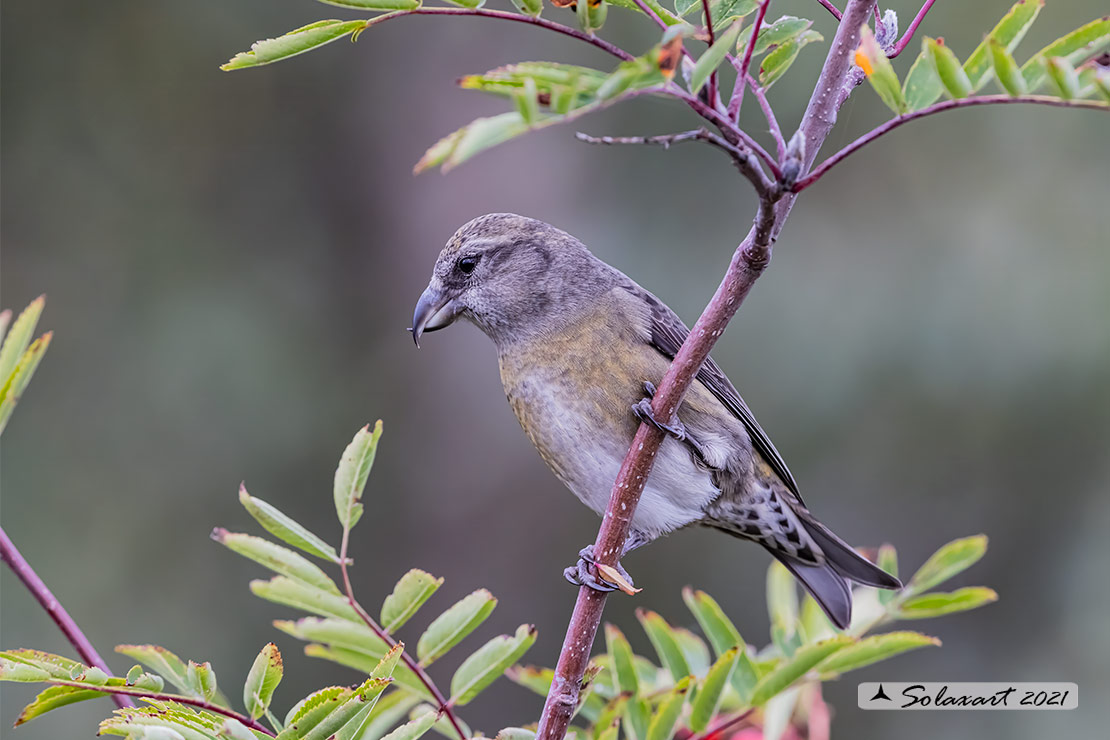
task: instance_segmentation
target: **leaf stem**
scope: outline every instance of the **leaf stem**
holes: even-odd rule
[[[112,671],[73,619],[22,555],[1,526],[0,529],[0,555],[58,627],[86,664],[99,668],[107,674],[112,676]],[[125,696],[113,696],[115,703],[120,709],[133,707],[134,703]]]
[[[340,551],[339,561],[346,595],[349,603],[369,629],[391,649],[399,643],[372,618],[355,598],[348,570],[348,560],[347,556],[350,534],[350,527],[344,527]],[[451,705],[421,665],[406,650],[402,650],[401,659],[416,676],[432,696],[437,705],[438,712],[446,717],[461,740],[469,740],[467,734],[463,729]]]
[[[728,105],[728,114],[731,121],[738,121],[740,109],[742,105],[743,96],[756,41],[768,9],[771,0],[763,0],[758,11],[742,62],[738,68],[737,78]]]
[[[814,184],[833,167],[853,153],[887,133],[911,121],[948,110],[985,105],[1016,104],[1034,104],[1058,107],[1082,108],[1095,110],[1110,111],[1110,106],[1099,101],[1089,100],[1067,100],[1049,96],[1035,95],[1013,96],[999,94],[947,100],[892,119],[861,136],[825,160],[820,165],[794,185],[793,192],[798,193]]]
[[[128,705],[120,709],[134,708],[134,704],[130,701],[129,697],[134,696],[158,701],[173,702],[192,706],[231,718],[254,730],[272,737],[276,735],[259,722],[225,707],[210,703],[204,700],[186,696],[173,694],[152,692],[128,686],[96,686],[81,682],[56,679],[51,679],[43,682],[56,685],[68,686],[111,694],[128,700]]]
[[[895,45],[893,51],[889,54],[889,58],[895,58],[903,51],[912,39],[917,29],[933,5],[936,0],[925,0],[921,8],[903,35]],[[876,20],[880,17],[876,11]]]

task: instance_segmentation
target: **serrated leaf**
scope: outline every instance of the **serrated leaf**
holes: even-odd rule
[[[855,54],[855,62],[864,72],[868,80],[885,105],[898,115],[904,114],[907,110],[907,105],[901,89],[901,84],[885,52],[880,46],[869,26],[865,24],[861,29],[860,44]]]
[[[722,63],[737,41],[742,26],[741,22],[734,22],[729,28],[721,33],[710,47],[697,60],[690,75],[689,90],[696,95],[712,74]]]
[[[418,569],[411,569],[400,579],[389,596],[384,600],[380,615],[380,623],[385,632],[393,632],[406,623],[443,583],[444,578],[437,578],[426,572]]]
[[[404,717],[420,700],[418,696],[397,691],[391,691],[381,696],[371,713],[368,722],[362,727],[360,736],[351,740],[379,740]]]
[[[339,618],[306,617],[295,621],[277,620],[272,624],[282,631],[304,641],[322,642],[362,652],[377,658],[384,656],[389,648],[385,641],[360,622],[355,622]]]
[[[49,680],[53,677],[51,673],[37,666],[0,657],[0,680],[6,681],[29,682],[40,682]]]
[[[122,735],[129,738],[138,737],[145,738],[152,737],[151,731],[171,730],[186,740],[209,740],[217,735],[225,723],[225,717],[207,711],[197,710],[175,702],[163,702],[159,701],[150,706],[119,710],[111,717],[101,722],[98,734]],[[163,735],[159,740],[167,740],[167,736]]]
[[[1000,45],[1007,55],[1013,51],[1031,26],[1044,4],[1044,0],[1018,0],[972,53],[964,63],[964,70],[974,91],[979,89],[988,82],[993,68],[990,45],[992,41]]]
[[[355,670],[365,675],[373,671],[380,661],[381,655],[371,655],[361,651],[315,643],[304,646],[304,652],[306,656],[330,661]],[[426,700],[432,700],[433,697],[417,676],[404,663],[397,665],[392,679],[406,690]]]
[[[0,347],[0,386],[4,386],[15,370],[16,366],[30,345],[36,327],[45,305],[45,296],[39,296],[26,307],[11,326],[10,332],[5,334],[3,343]],[[10,321],[11,312],[5,312]]]
[[[646,699],[631,697],[625,707],[624,718],[624,725],[627,737],[631,740],[645,740],[648,732],[651,719],[651,707]]]
[[[304,740],[328,740],[337,739],[339,735],[360,728],[365,717],[361,716],[364,709],[373,707],[378,698],[391,682],[389,678],[368,678],[359,686],[341,703],[325,716],[310,730],[301,736]],[[350,730],[345,730],[351,724],[356,725]]]
[[[945,91],[951,98],[956,99],[964,98],[971,94],[972,88],[971,83],[961,64],[952,50],[943,44],[943,40],[926,37],[923,42],[929,53],[929,57]]]
[[[283,576],[276,576],[268,580],[255,580],[250,582],[250,589],[256,596],[272,602],[292,607],[321,616],[333,616],[359,622],[359,617],[345,597],[324,591],[299,581]]]
[[[373,465],[379,440],[382,433],[382,422],[378,420],[371,433],[368,425],[359,430],[343,453],[335,474],[334,483],[334,499],[339,520],[345,531],[353,528],[362,515],[363,507],[361,501],[367,480]]]
[[[634,662],[632,649],[627,639],[619,629],[614,625],[606,623],[605,628],[607,651],[612,662],[612,679],[615,690],[635,696],[639,694],[639,681]]]
[[[339,595],[339,589],[323,570],[298,553],[260,537],[239,533],[233,533],[218,527],[211,532],[211,538],[231,550],[277,573],[305,583],[311,586]]]
[[[965,587],[950,593],[929,593],[911,597],[902,603],[897,613],[898,619],[919,619],[935,617],[976,608],[998,600],[998,594],[991,589],[984,587]]]
[[[506,677],[515,683],[541,696],[546,696],[550,687],[554,674],[553,669],[533,666],[524,666],[518,665],[510,668],[506,671]]]
[[[485,589],[479,589],[466,596],[436,618],[419,638],[417,645],[417,655],[422,665],[428,665],[443,655],[480,625],[490,615],[498,601]]]
[[[1073,65],[1078,65],[1110,44],[1110,14],[1095,20],[1054,41],[1035,54],[1021,69],[1027,90],[1032,91],[1037,89],[1044,81],[1047,74],[1046,60],[1052,57],[1063,57]]]
[[[1021,74],[1020,69],[1011,55],[1002,45],[990,39],[989,48],[995,77],[1003,90],[1013,97],[1026,93],[1024,78]],[[892,592],[884,591],[885,595]]]
[[[65,685],[63,686],[52,686],[39,693],[32,702],[25,706],[16,719],[14,726],[22,725],[52,710],[78,702],[106,696],[105,692]]]
[[[268,503],[249,494],[242,484],[239,491],[239,502],[263,528],[286,543],[291,545],[322,559],[337,563],[340,559],[334,548],[319,537]]]
[[[114,647],[116,652],[132,658],[138,661],[157,674],[168,681],[179,690],[190,696],[199,696],[189,684],[188,675],[188,666],[177,655],[161,646],[149,644],[125,644]]]
[[[672,627],[656,612],[637,608],[636,615],[660,659],[662,664],[671,674],[674,680],[678,681],[692,672]]]
[[[674,627],[673,632],[692,675],[701,676],[707,671],[712,661],[709,647],[703,639],[693,632],[681,627]]]
[[[216,676],[209,662],[199,663],[189,660],[187,667],[186,680],[194,692],[206,701],[211,702],[218,699],[218,689]]]
[[[799,647],[791,657],[783,660],[772,670],[761,678],[754,689],[751,699],[752,706],[760,706],[792,685],[821,662],[837,651],[853,643],[853,639],[844,635]]]
[[[772,22],[764,22],[757,37],[753,51],[753,57],[779,46],[798,37],[812,26],[812,20],[785,15]],[[743,33],[738,41],[736,55],[742,59],[750,39],[750,33]]]
[[[811,30],[807,30],[790,40],[783,43],[766,55],[761,64],[759,74],[759,82],[765,90],[783,76],[796,59],[801,49],[811,43],[823,40],[823,36],[818,32]]]
[[[243,701],[251,719],[258,719],[266,712],[275,690],[283,677],[283,664],[281,656],[275,644],[271,642],[264,646],[249,670],[244,686]]]
[[[913,111],[919,110],[932,104],[943,94],[944,88],[933,64],[929,48],[925,47],[913,63],[903,83],[903,95],[906,100],[908,110]]]
[[[875,635],[864,638],[852,645],[846,646],[818,664],[817,669],[823,677],[831,677],[885,660],[901,653],[929,645],[937,646],[941,644],[939,639],[916,632],[908,631],[900,631]]]
[[[524,624],[519,627],[513,636],[503,635],[492,639],[464,660],[453,676],[451,683],[451,702],[456,705],[464,705],[468,703],[500,676],[532,646],[538,633],[532,625]]]
[[[302,736],[318,723],[321,719],[341,704],[352,692],[351,688],[340,686],[333,686],[320,689],[303,698],[289,710],[284,719],[285,728],[281,734],[290,737]]]
[[[737,19],[744,18],[758,8],[760,0],[710,0],[710,14],[713,20],[714,29],[718,30],[728,26]]]
[[[725,651],[712,666],[704,679],[699,683],[697,694],[694,698],[689,723],[690,729],[697,733],[705,731],[711,719],[715,716],[725,689],[736,666],[741,648],[737,646]]]
[[[48,332],[32,342],[28,348],[19,359],[14,370],[0,389],[0,433],[1,435],[16,405],[19,401],[36,369],[49,346],[53,336],[53,332]]]
[[[918,569],[904,590],[904,595],[912,595],[921,593],[948,580],[969,567],[982,558],[988,548],[988,539],[984,534],[954,540],[942,546]]]
[[[1050,81],[1057,95],[1064,100],[1070,100],[1078,97],[1080,85],[1078,75],[1075,69],[1064,57],[1051,57],[1046,60],[1046,69]]]
[[[688,676],[676,682],[669,692],[662,698],[649,724],[645,740],[669,740],[673,737],[692,683],[692,677]]]
[[[709,640],[715,654],[719,655],[734,646],[743,644],[740,633],[715,600],[705,592],[685,587],[682,593],[685,603],[694,616],[703,632]]]
[[[258,736],[251,730],[237,720],[230,718],[226,718],[217,736],[222,740],[258,740]]]
[[[362,706],[352,718],[348,720],[334,736],[335,740],[361,740],[365,735],[365,731],[372,721],[372,714],[382,691],[380,690],[371,696],[362,697]],[[370,682],[390,680],[402,656],[404,648],[403,643],[398,643],[383,657],[379,663],[369,674]]]
[[[436,711],[429,711],[397,728],[383,737],[382,740],[416,740],[426,734],[432,727],[435,723],[438,717]]]
[[[220,68],[225,71],[260,66],[301,54],[367,28],[367,20],[346,21],[334,20],[322,20],[294,30],[277,38],[261,40],[252,44],[250,51],[238,53]]]
[[[469,124],[448,135],[429,148],[414,168],[414,173],[418,174],[433,167],[442,166],[444,171],[448,171],[484,150],[491,148],[528,131],[529,127],[518,112],[514,111],[490,117],[476,119]]]

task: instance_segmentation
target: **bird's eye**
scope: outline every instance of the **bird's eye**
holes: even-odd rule
[[[459,258],[457,265],[457,269],[461,272],[468,275],[472,273],[476,267],[479,261],[479,256],[474,255]]]

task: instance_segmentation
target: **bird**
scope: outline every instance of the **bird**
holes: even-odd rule
[[[671,532],[691,526],[705,527],[758,543],[791,572],[840,630],[850,624],[852,603],[851,582],[886,589],[901,589],[900,581],[865,558],[811,514],[788,467],[731,382],[711,357],[703,364],[677,412],[677,421],[663,424],[653,416],[649,399],[690,330],[666,304],[620,271],[598,258],[576,237],[542,221],[510,213],[492,213],[474,218],[456,231],[437,258],[429,284],[416,303],[411,331],[418,348],[423,334],[445,328],[460,318],[475,324],[495,344],[503,389],[521,427],[554,475],[587,506],[601,515],[607,508],[611,487],[640,422],[652,423],[667,432],[634,514],[622,556]],[[590,545],[563,574],[573,583],[611,592],[618,585],[600,573]],[[618,564],[618,573],[631,583],[626,571]]]

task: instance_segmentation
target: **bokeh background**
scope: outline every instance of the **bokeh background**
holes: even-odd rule
[[[235,494],[239,482],[326,536],[338,537],[329,491],[335,461],[356,428],[380,416],[387,428],[354,546],[358,592],[372,605],[413,565],[447,578],[434,606],[485,585],[501,598],[483,636],[534,621],[541,633],[529,661],[552,664],[574,599],[559,573],[596,531],[596,520],[543,468],[503,400],[492,346],[470,325],[430,336],[418,353],[405,329],[439,248],[459,224],[483,212],[509,210],[545,219],[577,235],[693,321],[707,300],[754,211],[749,189],[719,152],[692,145],[665,151],[587,148],[565,128],[530,135],[481,156],[449,175],[411,176],[411,166],[434,139],[503,103],[455,88],[455,77],[510,62],[538,58],[611,65],[592,48],[512,23],[411,17],[280,65],[227,75],[216,66],[255,40],[345,12],[303,0],[100,2],[7,0],[2,8],[3,306],[19,309],[41,292],[50,294],[43,325],[56,339],[3,439],[2,524],[104,653],[120,642],[155,641],[196,660],[211,658],[232,694],[262,643],[278,637],[289,667],[276,704],[284,708],[316,686],[354,680],[354,673],[300,656],[300,646],[268,626],[287,611],[253,598],[245,586],[261,570],[206,539],[213,525],[254,531]],[[1110,690],[1107,563],[1110,558],[1110,228],[1108,119],[1093,112],[1011,107],[962,111],[909,125],[850,159],[802,197],[777,246],[774,261],[715,352],[790,463],[816,513],[854,544],[896,543],[908,567],[951,538],[985,531],[991,550],[959,583],[992,585],[1002,599],[987,608],[918,625],[946,643],[829,685],[836,737],[1092,737],[1104,731]],[[765,642],[764,555],[757,547],[694,530],[658,542],[626,562],[645,594],[611,600],[607,613],[647,650],[632,610],[644,604],[685,625],[679,589],[689,583],[715,593],[751,642]],[[1075,680],[1081,709],[1068,713],[864,713],[854,707],[856,680]],[[26,740],[92,737],[108,702],[78,705],[13,731],[10,724],[31,690],[4,684],[0,734]],[[11,575],[2,572],[2,644],[72,652]],[[676,103],[641,101],[585,120],[580,128],[596,134],[658,133],[691,125],[695,119]],[[922,28],[966,55],[1009,3],[939,3]],[[463,713],[486,732],[535,719],[541,701],[505,681]],[[824,51],[811,45],[772,95],[785,128],[796,126]],[[1051,0],[1018,57],[1106,10],[1098,0]],[[845,108],[828,152],[887,116],[875,95],[863,88]],[[650,24],[614,8],[605,34],[635,50],[655,38]],[[812,2],[782,0],[772,12],[808,14],[831,39],[833,21]],[[917,8],[898,1],[903,26]],[[749,128],[763,134],[754,105]]]

